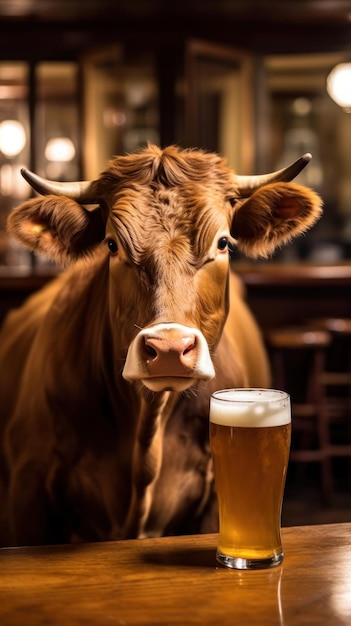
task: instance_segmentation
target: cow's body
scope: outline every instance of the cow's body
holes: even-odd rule
[[[285,239],[287,219],[297,228],[290,197],[298,195],[298,207],[309,214],[301,223],[300,232],[319,215],[319,201],[313,193],[297,185],[280,184],[279,208],[273,218],[274,226],[284,220],[284,236],[261,238],[255,201],[251,235],[230,199],[237,194],[234,180],[219,158],[198,152],[183,153],[171,148],[163,153],[152,146],[141,156],[121,158],[122,178],[117,164],[100,179],[101,217],[60,196],[33,199],[15,211],[10,228],[26,244],[47,252],[54,258],[77,258],[88,251],[88,257],[77,261],[46,288],[31,297],[23,307],[7,316],[0,338],[1,493],[1,545],[88,541],[215,530],[218,521],[208,440],[208,411],[210,394],[216,387],[269,386],[269,369],[260,333],[243,299],[239,280],[230,275],[226,240],[243,232],[243,250],[250,246],[263,255]]]

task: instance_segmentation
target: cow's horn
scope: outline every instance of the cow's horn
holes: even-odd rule
[[[288,182],[294,179],[310,161],[312,157],[311,153],[306,153],[294,162],[286,167],[272,173],[263,175],[249,176],[236,176],[235,179],[239,187],[240,197],[247,197],[262,186],[268,184],[276,182]]]
[[[52,194],[65,196],[83,203],[90,204],[97,204],[98,200],[94,182],[87,181],[61,182],[47,180],[32,172],[22,167],[21,172],[22,175],[35,191],[42,195]]]

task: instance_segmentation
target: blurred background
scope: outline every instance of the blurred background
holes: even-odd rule
[[[282,252],[278,260],[308,260],[326,263],[351,259],[351,114],[351,81],[349,77],[349,103],[340,107],[327,92],[327,76],[338,63],[351,61],[351,2],[343,0],[181,0],[171,3],[166,0],[0,0],[0,261],[2,265],[21,266],[33,263],[32,259],[7,240],[4,227],[8,211],[31,193],[19,175],[19,167],[24,165],[49,178],[62,180],[96,177],[113,155],[134,150],[149,140],[164,145],[196,146],[220,152],[240,174],[262,173],[287,163],[306,151],[313,152],[313,161],[299,179],[321,192],[325,203],[325,218],[308,236]]]

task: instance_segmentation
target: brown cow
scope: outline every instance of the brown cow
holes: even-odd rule
[[[252,178],[237,177],[216,154],[170,147],[163,150],[151,145],[137,154],[115,158],[95,182],[66,184],[45,181],[25,170],[23,174],[42,195],[24,203],[9,216],[9,231],[25,245],[71,267],[6,318],[0,339],[1,493],[1,545],[107,540],[120,538],[214,530],[218,522],[208,441],[208,418],[209,394],[217,387],[269,385],[268,365],[259,331],[244,302],[238,280],[229,274],[229,247],[236,246],[252,257],[270,255],[276,248],[311,226],[321,214],[321,199],[311,190],[289,182],[309,160],[309,154],[279,173]]]

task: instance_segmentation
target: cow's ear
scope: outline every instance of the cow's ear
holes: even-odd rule
[[[322,213],[322,200],[315,192],[308,188],[294,183],[275,183],[262,187],[236,208],[232,220],[231,233],[237,241],[237,247],[248,256],[256,258],[261,257],[266,258],[272,254],[276,248],[280,247],[296,236],[305,232],[319,219]]]
[[[8,218],[7,227],[10,234],[32,251],[43,253],[57,263],[66,265],[70,262],[90,253],[105,237],[105,225],[103,213],[100,207],[89,210],[73,200],[60,196],[50,196],[40,197],[27,201],[12,211]]]

